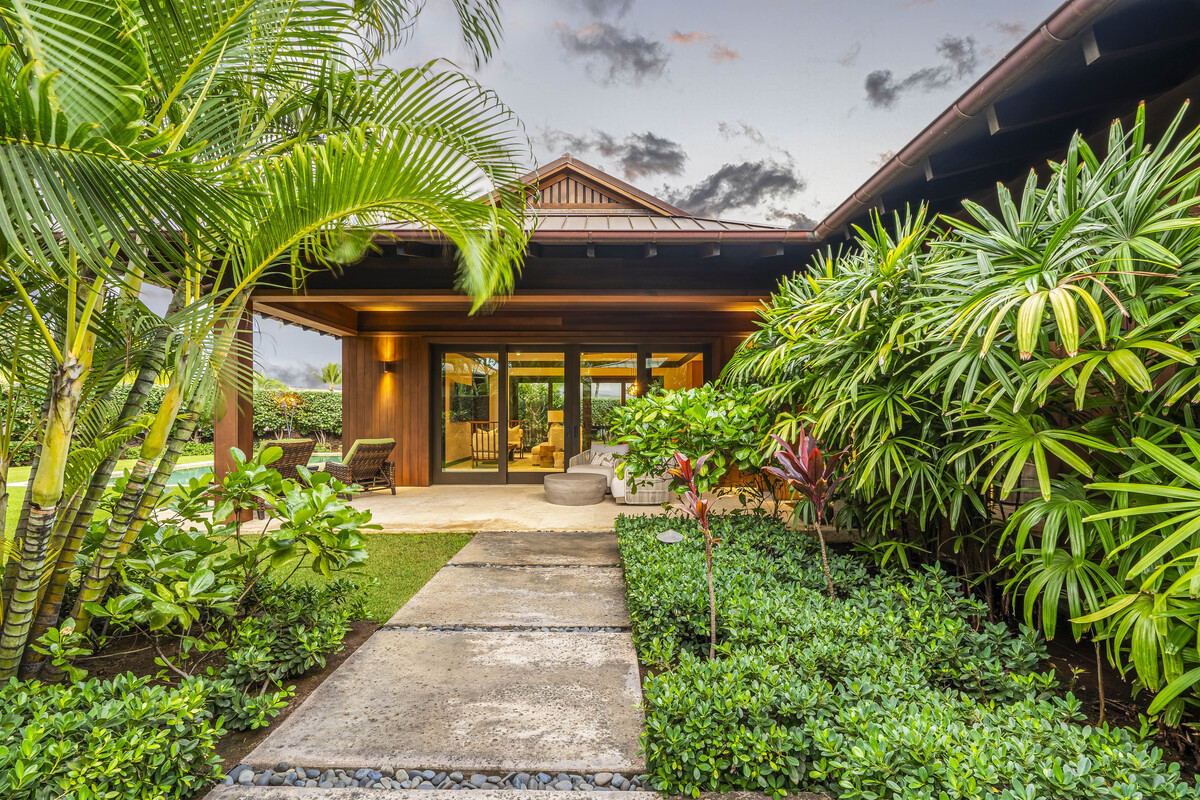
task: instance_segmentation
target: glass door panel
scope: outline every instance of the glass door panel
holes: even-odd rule
[[[571,422],[566,416],[565,352],[532,352],[511,350],[507,355],[508,443],[507,473],[523,472],[532,473],[564,471],[568,438],[566,425]]]
[[[608,443],[612,412],[614,408],[622,405],[638,392],[637,352],[595,352],[583,351],[580,357],[580,450],[587,451],[593,442]]]
[[[704,365],[702,352],[653,352],[646,361],[649,375],[647,390],[657,388],[667,390],[698,388],[704,384]]]
[[[444,472],[498,474],[506,445],[499,420],[500,407],[499,354],[495,352],[455,352],[443,354],[441,361],[441,411],[442,461],[441,468]]]

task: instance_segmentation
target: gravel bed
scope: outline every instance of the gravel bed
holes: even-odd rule
[[[383,626],[380,630],[391,631],[454,631],[477,632],[562,632],[583,633],[606,632],[622,633],[630,630],[626,627],[588,627],[584,626],[568,627],[510,626],[478,626],[456,625],[429,625],[417,626]]]
[[[462,790],[495,789],[569,791],[648,791],[647,776],[626,777],[619,773],[604,772],[581,774],[534,772],[510,772],[504,775],[453,771],[415,770],[387,767],[352,770],[332,769],[322,770],[281,763],[270,769],[259,769],[243,764],[234,767],[223,781],[223,785],[254,786],[292,786],[314,788],[366,788],[387,790],[418,789]]]

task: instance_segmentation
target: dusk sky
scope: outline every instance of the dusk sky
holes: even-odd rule
[[[567,152],[698,215],[807,227],[827,214],[1059,4],[1053,0],[744,0],[729,2],[646,0],[511,0],[504,4],[505,39],[493,61],[472,74],[516,111],[531,140],[530,168]],[[297,387],[318,385],[311,374],[327,361],[341,362],[340,340],[259,319],[255,353],[263,371]],[[448,3],[430,2],[411,41],[384,60],[401,69],[441,57],[467,65]]]

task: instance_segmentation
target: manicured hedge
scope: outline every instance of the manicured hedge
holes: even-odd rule
[[[702,535],[692,523],[666,516],[619,518],[617,528],[628,585],[627,597],[638,655],[656,672],[644,682],[646,729],[643,743],[654,782],[666,792],[755,790],[781,794],[798,790],[827,791],[839,798],[1008,798],[1195,798],[1172,763],[1126,728],[1085,726],[1079,700],[1060,691],[1053,674],[1037,672],[1046,655],[1037,634],[985,622],[983,605],[960,594],[957,582],[938,569],[872,574],[857,557],[834,555],[829,559],[838,599],[826,596],[815,542],[764,517],[738,513],[714,518],[719,647],[718,658],[707,661],[707,602]],[[654,534],[671,526],[688,537],[676,546],[658,542]]]
[[[196,685],[174,688],[155,684],[154,679],[127,674],[103,681],[95,679],[66,685],[45,685],[38,682],[21,683],[14,680],[0,687],[0,796],[9,800],[96,799],[187,798],[219,775],[213,743],[225,732],[209,711],[207,689]]]
[[[302,402],[297,410],[293,426],[294,433],[301,435],[310,435],[316,432],[324,432],[327,436],[340,437],[342,429],[342,393],[323,390],[296,391]],[[285,429],[285,423],[274,392],[258,390],[253,393],[254,429],[256,436],[277,435]],[[198,439],[212,440],[212,419],[211,410],[207,410],[202,416],[196,432]],[[165,393],[165,386],[153,386],[144,410],[151,414],[156,412]],[[129,390],[129,386],[120,386],[112,394],[115,403],[123,403]]]

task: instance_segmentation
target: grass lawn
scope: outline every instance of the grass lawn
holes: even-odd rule
[[[376,579],[379,584],[370,591],[367,603],[369,618],[383,624],[434,575],[444,564],[471,540],[472,533],[401,533],[397,534],[368,534],[367,539],[368,559],[364,567],[350,575]],[[301,580],[324,580],[311,572],[302,570],[295,578]]]
[[[15,529],[25,495],[26,487],[22,486],[11,487],[11,484],[29,481],[31,468],[27,466],[9,468],[8,481],[10,485],[8,504],[6,511],[3,530],[10,533]],[[214,460],[212,455],[200,455],[198,456],[183,456],[178,461],[179,465],[207,462]],[[130,468],[136,463],[136,459],[126,459],[118,461],[116,470],[114,474],[119,475],[122,470]]]

